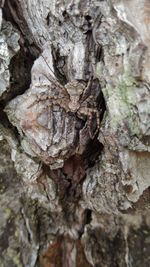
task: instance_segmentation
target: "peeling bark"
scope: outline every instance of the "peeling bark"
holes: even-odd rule
[[[123,267],[128,266],[145,267],[149,266],[150,234],[150,214],[149,210],[150,192],[150,126],[149,43],[150,29],[149,25],[150,5],[149,0],[114,0],[92,1],[76,0],[68,1],[6,0],[0,2],[0,124],[0,205],[0,267],[63,267],[102,267],[106,266]]]

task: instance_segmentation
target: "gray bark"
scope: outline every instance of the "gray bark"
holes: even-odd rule
[[[150,192],[150,55],[149,49],[150,45],[150,4],[148,0],[112,0],[94,1],[74,0],[70,1],[26,0],[6,0],[0,2],[0,144],[0,267],[92,267],[147,267],[149,263],[150,237],[150,212],[149,208]]]

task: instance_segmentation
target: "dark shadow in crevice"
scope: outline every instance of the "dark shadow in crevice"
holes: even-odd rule
[[[9,101],[17,96],[22,94],[29,88],[31,81],[31,69],[34,62],[35,58],[33,58],[31,54],[27,51],[25,52],[24,48],[21,47],[20,51],[11,59],[9,67],[10,75],[10,85],[7,91],[3,94],[1,102],[1,105],[4,107],[7,103]]]
[[[103,149],[103,144],[101,143],[95,138],[95,139],[90,141],[87,146],[82,156],[84,162],[87,170],[87,168],[90,168],[94,166],[96,161],[99,157]]]
[[[85,225],[91,224],[90,223],[92,220],[92,210],[88,209],[85,209],[84,214],[84,219],[83,224],[81,228],[78,232],[78,238],[81,239],[83,234],[84,234],[85,229]]]
[[[35,47],[35,43],[29,43],[28,39],[22,31],[21,26],[19,26],[23,24],[26,31],[29,31],[27,25],[24,25],[25,21],[21,18],[18,17],[21,11],[20,9],[19,11],[19,4],[14,0],[10,1],[5,1],[5,4],[3,8],[3,17],[5,21],[9,21],[15,27],[18,32],[20,36],[19,42],[20,48],[20,50],[11,58],[9,66],[10,76],[10,84],[6,91],[1,98],[2,99],[0,103],[0,104],[3,108],[7,103],[9,101],[18,95],[22,94],[29,88],[31,81],[31,69],[36,58],[39,54],[40,53],[39,48]],[[37,51],[34,53],[32,52]]]
[[[67,82],[67,77],[66,73],[67,71],[66,67],[67,57],[65,56],[61,56],[60,53],[59,49],[56,50],[54,47],[55,46],[52,46],[52,50],[53,64],[55,74],[56,78],[60,81],[60,84],[65,85]]]
[[[37,58],[40,53],[41,52],[39,48],[36,44],[35,45],[34,38],[26,21],[24,18],[23,11],[21,8],[21,6],[18,0],[5,0],[5,3],[3,9],[3,16],[4,20],[11,22],[11,23],[19,32],[21,41],[27,49],[28,46],[30,50],[32,55],[36,56]]]

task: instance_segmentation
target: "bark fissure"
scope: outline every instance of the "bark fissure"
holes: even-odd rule
[[[150,113],[149,66],[150,62],[149,45],[150,29],[149,25],[150,5],[149,0],[114,0],[94,1],[74,0],[70,1],[24,0],[6,0],[0,2],[0,141],[1,148],[0,153],[0,252],[0,267],[91,267],[123,267],[128,266],[147,267],[149,262],[149,217],[150,181],[149,177],[150,169]]]

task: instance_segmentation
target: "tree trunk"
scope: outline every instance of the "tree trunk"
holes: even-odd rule
[[[106,0],[100,1],[91,0],[53,1],[41,0],[0,0],[0,58],[1,62],[0,81],[0,189],[0,267],[130,267],[147,267],[149,263],[150,239],[150,212],[149,208],[150,192],[150,72],[150,0]]]

